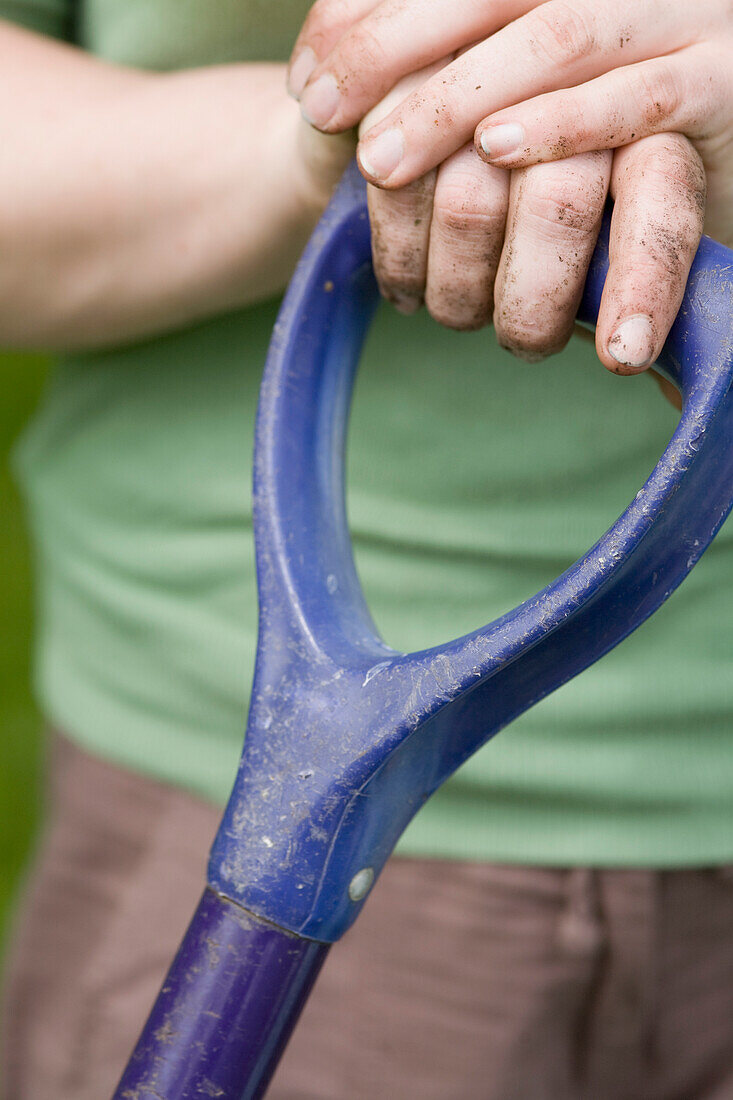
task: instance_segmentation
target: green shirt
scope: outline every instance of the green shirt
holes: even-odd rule
[[[223,803],[228,793],[241,745],[255,645],[256,609],[250,498],[252,433],[258,385],[277,303],[266,303],[166,336],[116,350],[68,357],[60,362],[46,398],[17,453],[38,552],[38,694],[48,717],[89,750]],[[407,319],[386,307],[378,315],[363,356],[350,432],[348,500],[358,568],[377,624],[389,642],[402,650],[428,646],[483,624],[535,592],[586,550],[628,504],[654,465],[675,426],[675,415],[648,378],[619,379],[602,370],[591,348],[577,342],[546,365],[529,368],[499,350],[491,332],[458,335],[441,329],[424,314]],[[476,755],[423,809],[401,842],[403,852],[521,862],[662,865],[711,863],[733,859],[733,600],[733,529],[729,523],[690,578],[652,620],[598,664],[537,706]],[[77,6],[60,0],[3,0],[0,11],[52,35],[73,36],[94,53],[133,65],[166,68],[236,59],[284,58],[308,3],[304,0],[93,0]]]

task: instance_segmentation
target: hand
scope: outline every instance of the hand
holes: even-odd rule
[[[476,2],[452,0],[320,0],[314,6],[297,41],[290,72],[291,85],[307,117],[322,130],[337,131],[358,121],[400,78],[450,51],[478,42],[420,86],[362,138],[358,152],[363,173],[377,185],[396,189],[422,176],[466,144],[475,133],[479,155],[503,167],[521,167],[582,152],[618,147],[655,133],[685,133],[700,154],[709,180],[706,231],[729,244],[733,241],[733,12],[727,0],[587,0],[503,0]]]
[[[396,191],[367,186],[375,273],[383,295],[404,313],[414,312],[424,303],[436,321],[456,329],[477,329],[493,319],[500,344],[524,359],[537,360],[560,350],[570,336],[609,189],[616,201],[611,234],[611,268],[604,292],[596,336],[599,358],[614,373],[636,373],[655,359],[677,312],[702,228],[705,182],[698,156],[684,137],[667,135],[648,138],[614,154],[605,150],[509,173],[480,159],[471,142],[422,178]],[[407,77],[363,120],[362,130],[373,126],[444,64],[442,60],[431,68]],[[678,246],[673,257],[665,222],[673,209]]]
[[[502,250],[509,200],[509,173],[481,162],[471,144],[458,151],[437,169],[398,191],[384,191],[368,184],[367,194],[372,235],[374,269],[382,295],[404,313],[414,313],[425,302],[431,315],[442,324],[457,329],[475,329],[491,322],[496,275]],[[391,110],[445,62],[404,78],[362,122],[360,130],[368,129]]]
[[[583,153],[568,160],[521,169],[510,174],[480,161],[471,145],[448,158],[438,170],[394,193],[368,187],[375,269],[382,292],[404,312],[413,312],[424,301],[435,319],[454,328],[477,328],[493,319],[500,344],[523,358],[535,361],[560,350],[570,336],[595,244],[608,188],[615,200],[610,239],[611,262],[596,329],[596,348],[602,363],[616,373],[638,373],[656,360],[679,307],[702,229],[705,178],[697,155],[687,140],[676,134],[650,137],[616,152]],[[673,211],[673,235],[667,226],[669,211]]]

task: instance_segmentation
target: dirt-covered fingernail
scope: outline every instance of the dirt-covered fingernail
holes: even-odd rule
[[[489,127],[481,132],[480,139],[480,146],[486,157],[490,159],[498,159],[516,153],[525,142],[525,134],[521,125],[513,123],[508,123]]]
[[[547,354],[543,351],[520,348],[512,347],[514,348],[507,348],[515,358],[528,364],[538,364],[547,358]]]
[[[321,76],[311,84],[306,86],[300,98],[301,111],[307,122],[318,128],[323,128],[337,111],[340,101],[340,91],[335,77],[330,72]]]
[[[288,93],[295,98],[299,99],[308,80],[317,64],[317,59],[313,50],[309,47],[304,47],[297,55],[291,64],[288,76]]]
[[[417,312],[421,308],[422,302],[421,298],[406,294],[390,292],[386,296],[389,300],[399,312],[405,315],[411,315]]]
[[[404,155],[405,147],[403,133],[396,127],[391,127],[372,138],[368,137],[361,142],[358,148],[359,163],[364,172],[375,181],[382,182],[386,180],[398,166]]]
[[[608,351],[611,357],[622,366],[635,369],[641,369],[652,363],[655,347],[654,328],[650,317],[643,314],[637,314],[626,319],[618,326],[608,342]]]

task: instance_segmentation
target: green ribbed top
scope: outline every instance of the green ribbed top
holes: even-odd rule
[[[38,550],[38,694],[46,714],[84,747],[222,803],[228,794],[241,744],[255,647],[256,611],[250,500],[252,434],[258,385],[277,303],[265,303],[178,333],[113,351],[74,356],[59,363],[45,401],[16,452]],[[605,373],[589,347],[574,341],[564,354],[539,367],[522,366],[498,349],[492,333],[456,334],[441,329],[424,314],[404,319],[385,306],[371,331],[360,369],[350,433],[348,499],[357,564],[373,615],[388,642],[401,649],[421,648],[483,624],[535,592],[588,548],[634,497],[674,429],[676,416],[648,378],[620,379]],[[403,852],[529,862],[635,865],[709,863],[733,859],[733,528],[729,523],[693,574],[658,614],[612,654],[529,712],[472,759],[423,809],[401,842]],[[50,34],[73,36],[94,53],[133,65],[166,68],[211,62],[286,57],[307,0],[90,0],[77,8],[60,0],[0,0],[0,12]]]

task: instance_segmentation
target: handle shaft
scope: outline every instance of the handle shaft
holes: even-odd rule
[[[113,1100],[201,1100],[202,1096],[223,1100],[255,1100],[263,1096],[328,951],[328,946],[306,940],[254,918],[239,906],[206,889],[115,1094]]]

